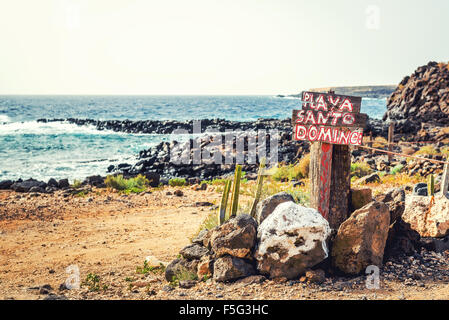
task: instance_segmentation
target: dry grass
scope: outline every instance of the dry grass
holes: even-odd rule
[[[408,174],[404,173],[398,173],[394,175],[385,175],[381,177],[381,181],[380,184],[386,185],[391,187],[395,187],[409,185],[413,185],[417,183],[424,182],[426,182],[426,178],[423,177],[419,175],[409,176]]]
[[[360,178],[367,175],[372,173],[373,171],[373,169],[365,162],[356,162],[351,164],[351,175]]]
[[[385,147],[388,143],[388,141],[384,138],[379,136],[374,139],[373,146],[375,148],[380,148]]]
[[[298,163],[294,164],[286,165],[282,165],[278,167],[270,168],[272,169],[267,170],[267,174],[271,176],[275,181],[282,181],[284,182],[294,180],[298,180],[302,179],[307,178],[309,174],[310,160],[310,154],[307,154],[301,158]]]
[[[414,155],[438,155],[439,153],[433,146],[429,145],[428,146],[424,146],[420,148],[417,152],[414,153]]]

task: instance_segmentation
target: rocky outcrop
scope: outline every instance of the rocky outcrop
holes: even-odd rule
[[[289,194],[285,192],[281,192],[276,194],[265,199],[257,204],[256,211],[256,218],[258,223],[261,224],[275,209],[278,205],[284,202],[293,201],[294,203],[294,201],[293,197]]]
[[[410,195],[406,197],[405,208],[402,218],[406,222],[423,237],[443,237],[449,234],[449,200],[446,196],[436,195],[434,199],[434,202],[431,206],[431,197],[419,196]]]
[[[358,274],[365,270],[369,265],[374,265],[381,266],[383,258],[385,246],[388,234],[390,220],[390,216],[387,204],[376,202],[371,202],[371,203],[354,212],[347,220],[342,223],[338,231],[332,247],[332,262],[335,267],[341,271],[348,274]]]
[[[387,102],[388,109],[383,118],[384,121],[395,121],[395,132],[405,134],[412,133],[416,133],[422,128],[422,124],[428,124],[435,126],[443,127],[449,125],[449,65],[446,63],[429,62],[427,65],[417,68],[413,74],[404,78],[390,97]],[[417,134],[405,136],[408,140],[415,139],[421,140],[423,137]]]
[[[325,259],[328,255],[328,250],[326,245],[326,241],[329,236],[331,231],[328,222],[321,216],[317,210],[303,207],[292,202],[285,202],[278,205],[274,211],[262,222],[258,229],[258,245],[255,255],[259,272],[272,278],[283,277],[290,279],[296,278],[307,270]]]
[[[242,168],[248,175],[256,173],[259,164],[249,160],[248,141],[256,141],[257,131],[240,132],[235,135],[222,133],[195,138],[182,143],[177,141],[163,142],[149,149],[140,152],[134,165],[123,163],[116,166],[112,165],[108,167],[108,173],[122,174],[126,177],[131,177],[140,174],[148,175],[150,173],[155,173],[165,178],[180,177],[188,179],[197,178],[201,180],[224,176],[233,173],[236,164],[228,164],[223,159],[236,158],[236,141],[242,142],[244,147],[241,155],[242,159]],[[309,151],[309,142],[294,142],[291,138],[291,126],[288,131],[279,130],[278,134],[271,136],[269,131],[265,137],[265,142],[268,147],[271,139],[276,139],[278,143],[277,153],[279,162],[292,163],[298,154],[303,154]],[[202,158],[200,162],[196,163],[197,154],[211,154],[211,159]],[[267,159],[271,159],[270,148],[267,148]],[[226,141],[233,141],[231,144]]]
[[[212,231],[211,230],[210,242],[212,249],[216,256],[229,255],[240,258],[248,258],[252,255],[252,251],[256,241],[257,222],[249,215],[245,214],[241,214],[231,219],[225,223]]]

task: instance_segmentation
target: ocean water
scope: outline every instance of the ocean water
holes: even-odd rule
[[[87,176],[98,174],[105,175],[108,165],[123,162],[134,162],[138,152],[162,141],[182,140],[186,137],[171,135],[117,133],[110,131],[99,131],[92,127],[57,122],[49,123],[39,123],[35,120],[42,118],[87,118],[103,120],[117,119],[142,120],[182,120],[216,118],[239,121],[255,120],[259,118],[271,118],[284,119],[291,116],[292,110],[300,108],[300,100],[292,98],[282,98],[270,96],[0,96],[0,180],[21,178],[26,179],[31,177],[46,181],[51,177],[55,178],[83,179]],[[386,99],[363,98],[361,111],[374,118],[381,118],[386,109]]]

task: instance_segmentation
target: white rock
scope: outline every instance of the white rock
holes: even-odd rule
[[[406,196],[405,209],[402,218],[405,222],[409,223],[412,229],[416,230],[422,237],[443,237],[449,233],[449,200],[447,196],[437,195],[434,197],[435,202],[431,207],[429,212],[430,201],[431,197],[417,196]]]
[[[168,264],[167,262],[159,260],[157,257],[150,255],[145,258],[145,261],[149,267],[159,267],[160,265],[167,266]]]
[[[305,208],[290,201],[279,204],[276,208],[258,227],[258,243],[255,255],[257,262],[257,267],[260,272],[268,275],[272,278],[277,277],[285,277],[289,279],[293,279],[304,273],[306,270],[324,260],[328,255],[328,250],[326,244],[326,240],[330,234],[331,230],[327,221],[321,216],[317,210],[310,208]]]

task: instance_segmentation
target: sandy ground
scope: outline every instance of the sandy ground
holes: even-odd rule
[[[84,197],[60,194],[35,196],[5,191],[0,192],[0,299],[41,299],[60,296],[71,299],[449,299],[449,284],[432,282],[416,286],[408,286],[400,282],[381,282],[381,289],[375,290],[343,288],[335,289],[320,285],[269,280],[259,284],[250,284],[240,281],[233,284],[218,284],[211,281],[201,282],[191,289],[171,288],[158,272],[143,274],[136,273],[136,267],[142,266],[145,257],[152,255],[163,261],[169,261],[175,258],[179,250],[190,242],[190,238],[197,232],[201,223],[211,211],[210,207],[197,205],[197,201],[207,201],[217,205],[220,195],[211,188],[205,191],[195,191],[188,187],[182,188],[184,196],[167,195],[167,191],[173,193],[174,188],[168,187],[149,193],[125,196],[103,190],[93,190]],[[90,273],[99,275],[101,290],[93,291],[86,286],[70,290],[59,290],[69,275],[65,268],[74,265],[79,268],[81,282]]]

